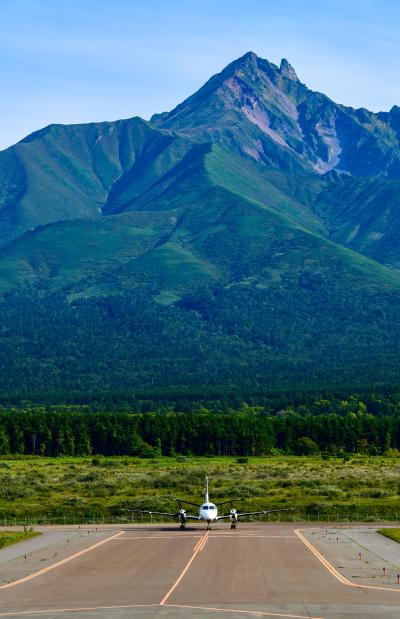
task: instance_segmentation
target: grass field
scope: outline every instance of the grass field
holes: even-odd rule
[[[209,475],[211,499],[217,502],[239,497],[243,500],[235,506],[244,510],[293,507],[290,518],[329,519],[398,519],[400,515],[400,458],[356,457],[349,460],[334,458],[327,460],[320,457],[264,457],[244,459],[229,457],[159,458],[155,460],[126,457],[77,457],[59,458],[3,456],[0,462],[0,524],[7,524],[7,519],[16,518],[20,523],[33,518],[73,519],[77,522],[92,518],[97,519],[126,516],[125,508],[175,511],[178,507],[173,497],[182,497],[194,502],[202,501],[205,474]]]
[[[378,532],[388,538],[400,543],[400,528],[397,528],[393,529],[380,529]]]
[[[14,544],[31,538],[40,535],[41,533],[30,530],[25,531],[0,531],[0,548]]]

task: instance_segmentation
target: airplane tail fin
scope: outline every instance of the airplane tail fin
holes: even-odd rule
[[[209,497],[208,482],[208,478],[206,475],[205,482],[205,502],[209,503]]]

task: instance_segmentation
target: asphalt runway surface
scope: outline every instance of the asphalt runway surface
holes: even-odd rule
[[[15,550],[0,567],[10,576],[0,584],[0,617],[39,617],[72,619],[106,617],[175,618],[231,618],[256,617],[342,619],[400,618],[400,587],[391,581],[383,584],[377,579],[372,585],[358,584],[342,573],[339,566],[329,562],[329,551],[320,552],[315,544],[311,528],[306,527],[298,532],[299,524],[266,524],[239,524],[237,531],[231,531],[228,525],[217,525],[208,533],[204,527],[190,527],[182,533],[174,526],[155,525],[118,528],[110,527],[97,531],[81,532],[79,537],[72,539],[76,532],[60,529],[55,540],[54,529],[44,530],[43,549],[32,552],[32,559],[45,553],[46,534],[50,540],[46,553],[57,546],[53,559],[37,569]],[[62,553],[59,538],[68,535],[68,549]],[[29,544],[24,542],[23,552],[29,551]]]

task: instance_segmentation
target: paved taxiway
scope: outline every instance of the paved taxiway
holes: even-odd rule
[[[298,535],[294,524],[240,524],[237,530],[232,532],[226,524],[217,526],[210,532],[194,527],[182,532],[167,526],[143,526],[94,530],[90,533],[64,530],[69,539],[67,551],[61,552],[34,571],[35,554],[52,554],[53,544],[60,543],[60,534],[46,547],[46,535],[54,535],[54,530],[45,530],[42,539],[43,548],[32,551],[32,562],[14,553],[9,563],[9,582],[2,581],[0,588],[0,617],[39,617],[76,619],[101,617],[182,618],[257,617],[343,619],[392,619],[400,617],[400,588],[395,584],[379,584],[375,587],[357,586],[345,577],[331,564],[325,551],[321,553],[312,544],[311,529]],[[8,562],[1,564],[3,574]]]

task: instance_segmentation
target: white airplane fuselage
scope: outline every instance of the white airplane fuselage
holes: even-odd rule
[[[199,519],[206,522],[210,523],[217,520],[218,515],[218,511],[216,505],[210,502],[209,499],[208,481],[208,477],[206,477],[205,495],[205,499],[204,503],[200,506],[199,511]]]
[[[218,516],[218,511],[216,505],[208,501],[207,501],[200,506],[199,512],[199,516],[200,520],[209,522],[216,521]]]

